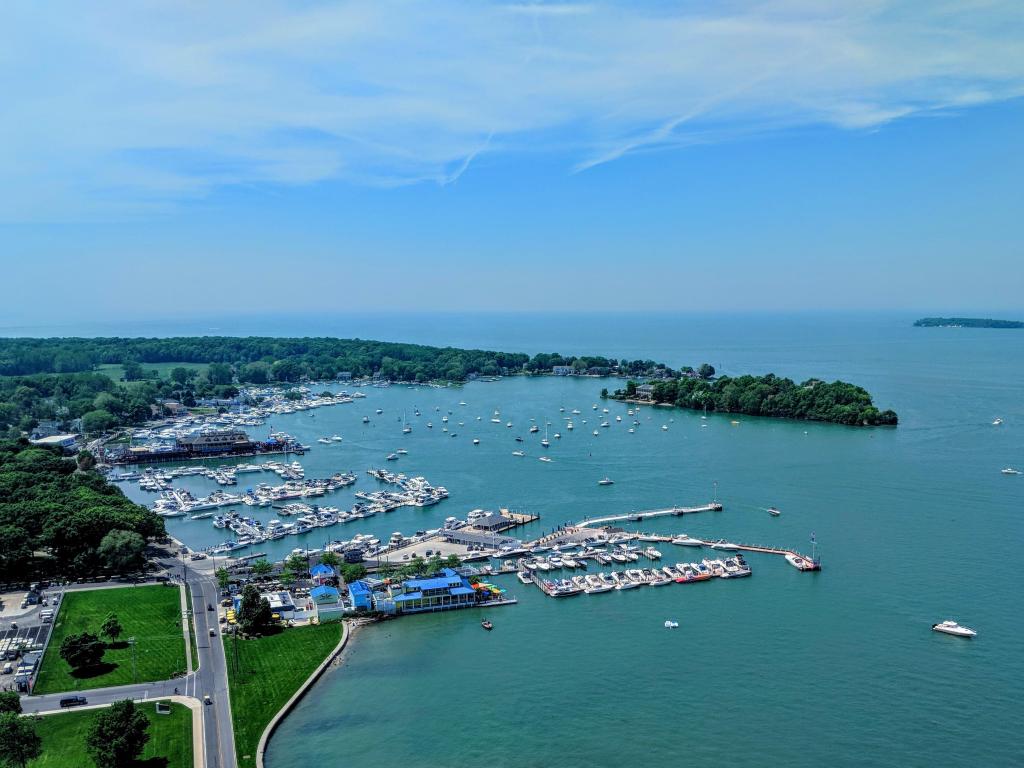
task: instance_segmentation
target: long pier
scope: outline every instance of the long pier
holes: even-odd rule
[[[605,516],[584,520],[576,524],[577,528],[603,524],[620,521],[639,521],[650,518],[673,515],[677,516],[712,511],[721,511],[725,508],[718,502],[711,502],[704,505],[692,507],[676,507],[639,511],[622,514]]]

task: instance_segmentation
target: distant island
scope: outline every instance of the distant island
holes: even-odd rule
[[[353,339],[245,337],[175,337],[161,338],[0,338],[0,438],[17,439],[25,435],[72,432],[96,435],[190,410],[198,413],[227,408],[239,401],[243,391],[272,386],[288,389],[330,381],[349,381],[355,386],[384,381],[445,384],[513,375],[616,376],[630,380],[625,389],[610,396],[628,399],[647,396],[653,401],[726,412],[863,425],[897,424],[896,413],[877,410],[865,389],[841,382],[829,384],[812,379],[800,385],[770,375],[715,379],[712,365],[675,369],[651,360],[630,360],[596,356],[565,356],[555,353],[524,354]]]
[[[933,317],[918,319],[913,325],[917,327],[947,327],[1013,329],[1024,328],[1024,322],[1020,321],[1004,320],[985,318],[934,317]]]

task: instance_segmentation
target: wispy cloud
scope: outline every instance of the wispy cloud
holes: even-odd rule
[[[389,0],[329,4],[160,2],[48,3],[13,0],[0,8],[0,171],[5,181],[0,217],[20,219],[148,209],[230,185],[300,185],[338,178],[379,185],[456,181],[480,152],[557,151],[565,155],[566,171],[585,170],[635,152],[705,142],[755,131],[819,124],[846,130],[867,130],[908,115],[964,108],[1024,95],[1024,6],[1017,0],[966,3],[800,0],[722,3],[716,11],[656,3],[508,3]]]

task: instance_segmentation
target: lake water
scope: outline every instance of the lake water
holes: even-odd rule
[[[898,410],[899,428],[867,430],[815,424],[710,415],[706,424],[693,412],[645,409],[637,433],[628,435],[624,405],[610,403],[612,426],[593,436],[601,380],[513,379],[452,389],[369,388],[363,401],[274,419],[273,425],[315,446],[301,461],[309,478],[351,468],[361,476],[355,486],[321,502],[348,507],[354,490],[378,487],[364,472],[400,446],[410,453],[389,467],[447,486],[452,498],[428,509],[405,509],[325,530],[331,537],[424,529],[475,508],[522,507],[542,515],[523,537],[587,516],[708,501],[717,485],[724,512],[644,521],[642,529],[808,549],[814,531],[825,570],[801,574],[777,557],[749,554],[753,578],[551,600],[510,577],[498,577],[521,602],[489,612],[495,631],[482,632],[477,611],[408,618],[363,630],[342,667],[329,672],[281,727],[269,746],[268,765],[533,766],[677,766],[681,760],[738,766],[1024,764],[1020,598],[1024,581],[1015,556],[1024,536],[1024,476],[1001,476],[1001,467],[1024,465],[1024,331],[914,329],[906,316],[439,316],[427,317],[284,319],[240,322],[220,333],[332,334],[536,352],[595,353],[695,365],[708,360],[721,371],[841,378],[869,388],[878,406]],[[574,431],[553,442],[550,465],[537,461],[539,434],[527,437],[527,459],[510,455],[532,419],[560,424],[559,407],[582,409]],[[205,521],[171,520],[168,529],[192,545],[210,544],[224,537]],[[953,617],[981,632],[970,642],[930,632],[931,623]],[[694,559],[699,552],[665,545],[664,563]],[[323,531],[275,546],[322,546]],[[449,409],[454,439],[441,431],[440,416]],[[314,440],[336,432],[345,442],[323,447]],[[496,407],[515,429],[487,421]],[[204,493],[215,487],[209,480],[182,483]],[[153,335],[200,332],[195,328],[148,330]],[[403,412],[415,426],[411,436],[399,432]],[[764,512],[772,504],[784,512],[776,519]],[[615,486],[595,485],[606,474]]]

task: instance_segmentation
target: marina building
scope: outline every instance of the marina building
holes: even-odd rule
[[[359,580],[348,584],[349,595],[352,606],[355,610],[373,610],[373,593],[369,585],[364,580]]]
[[[474,606],[477,602],[477,593],[467,579],[452,569],[445,567],[438,576],[407,580],[391,596],[398,613],[412,613],[447,610]]]
[[[318,585],[324,585],[329,583],[333,583],[337,580],[337,575],[333,567],[321,563],[314,566],[310,572],[311,580]]]

